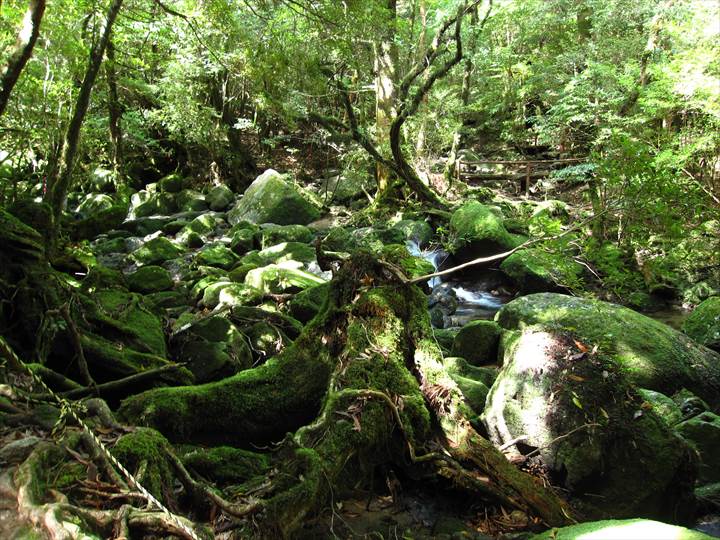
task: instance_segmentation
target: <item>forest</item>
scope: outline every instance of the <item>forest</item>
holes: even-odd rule
[[[720,4],[715,0],[0,0],[0,539],[313,539],[698,540],[720,538]]]

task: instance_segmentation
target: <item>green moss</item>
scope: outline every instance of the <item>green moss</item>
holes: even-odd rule
[[[684,322],[682,328],[683,332],[697,342],[708,347],[720,350],[720,296],[715,296],[707,299],[697,306]]]
[[[200,265],[204,265],[227,269],[231,268],[237,261],[237,256],[227,247],[220,243],[205,245],[197,254],[195,258],[196,263]]]
[[[574,290],[581,286],[581,280],[582,266],[571,258],[565,255],[553,253],[541,249],[531,248],[515,252],[502,262],[500,270],[511,277],[523,293],[551,291],[562,289]]]
[[[132,472],[137,473],[138,468],[144,464],[146,472],[141,482],[158,500],[166,500],[166,495],[172,492],[173,479],[170,466],[168,462],[165,449],[169,446],[168,440],[155,430],[146,428],[138,428],[134,432],[121,436],[111,450],[112,454],[127,468]]]
[[[256,476],[266,474],[270,467],[270,461],[267,455],[227,446],[198,449],[185,454],[182,458],[184,465],[194,470],[202,476],[222,485],[242,483]]]
[[[720,365],[717,354],[698,346],[685,335],[659,322],[624,307],[599,301],[572,297],[553,293],[541,293],[521,297],[509,303],[498,312],[496,319],[504,329],[519,329],[536,324],[549,329],[567,329],[575,331],[589,347],[597,346],[610,355],[623,368],[632,384],[671,395],[685,387],[713,404],[720,404]]]
[[[161,267],[152,265],[140,267],[136,272],[130,274],[126,279],[131,290],[145,294],[163,291],[172,288],[174,283],[168,271]]]
[[[313,239],[313,232],[307,227],[303,225],[270,225],[259,230],[255,235],[261,248],[266,249],[277,244],[294,242],[295,243],[309,244]]]
[[[712,540],[713,537],[697,531],[646,519],[631,519],[627,520],[609,520],[578,524],[568,527],[552,529],[541,534],[533,536],[531,540],[624,540],[632,538],[636,539],[669,540]]]
[[[315,260],[315,249],[311,246],[307,244],[296,242],[283,242],[266,248],[258,252],[258,256],[262,258],[265,264],[277,264],[288,261],[296,261],[304,263],[308,263]]]
[[[261,291],[268,293],[273,293],[296,292],[325,282],[325,280],[307,272],[298,269],[272,264],[249,271],[245,279],[245,284]]]
[[[159,237],[149,241],[132,253],[131,256],[138,265],[147,265],[158,264],[177,257],[183,252],[182,248],[176,245],[164,237]]]
[[[229,272],[228,277],[231,281],[239,283],[243,283],[248,273],[259,266],[255,264],[249,263],[241,263],[236,266]]]
[[[388,261],[393,263],[400,267],[409,278],[415,278],[435,272],[435,269],[431,262],[425,260],[420,257],[416,257],[411,255],[405,246],[394,244],[383,247],[382,254]]]
[[[516,247],[522,241],[508,232],[503,223],[502,215],[490,207],[475,201],[471,201],[466,203],[453,213],[450,222],[450,229],[452,237],[452,251],[456,251],[469,244],[475,244],[477,249],[484,249],[488,251],[505,251]]]
[[[500,336],[500,326],[493,321],[478,320],[470,322],[466,325],[456,334],[453,342],[451,354],[463,358],[473,365],[493,364],[497,362],[498,344]]]
[[[318,314],[327,300],[330,284],[327,283],[308,288],[296,294],[288,304],[290,314],[296,319],[305,323],[310,321],[314,316]]]

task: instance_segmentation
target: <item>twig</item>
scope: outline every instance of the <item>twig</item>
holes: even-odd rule
[[[576,432],[586,428],[595,427],[600,427],[602,424],[594,423],[588,423],[577,427],[567,433],[559,436],[554,439],[547,444],[536,449],[524,456],[525,460],[535,455],[539,454],[541,450],[545,449],[550,447],[561,440],[567,438]]]

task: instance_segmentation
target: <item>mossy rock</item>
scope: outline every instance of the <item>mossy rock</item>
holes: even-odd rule
[[[348,251],[356,247],[350,231],[346,228],[340,227],[335,227],[329,231],[322,241],[323,249],[334,251]]]
[[[114,201],[112,197],[106,194],[94,193],[88,193],[83,199],[76,211],[84,217],[87,217],[103,210],[106,210],[110,208],[114,205]]]
[[[259,267],[258,265],[250,263],[239,263],[228,273],[228,277],[231,281],[239,283],[244,283],[245,278],[249,271]]]
[[[664,324],[624,307],[600,301],[573,297],[554,293],[538,293],[519,298],[505,305],[496,315],[496,319],[504,329],[522,329],[531,325],[538,325],[547,329],[565,329],[575,331],[589,349],[595,347],[612,357],[623,370],[629,381],[639,387],[654,390],[671,396],[685,387],[714,406],[720,405],[720,356],[716,353],[698,345],[688,337]]]
[[[185,343],[179,350],[177,356],[194,375],[196,383],[201,384],[219,380],[231,376],[252,366],[252,357],[250,349],[236,329],[234,335],[225,341],[192,340]]]
[[[243,329],[245,335],[256,360],[262,362],[282,351],[291,341],[279,327],[270,324],[264,321],[261,321]]]
[[[629,519],[627,520],[608,520],[585,523],[562,528],[555,528],[538,535],[532,536],[530,540],[626,540],[630,539],[637,540],[713,540],[713,537],[698,531],[647,519]]]
[[[254,287],[238,283],[233,283],[230,286],[221,288],[218,300],[218,306],[229,307],[235,309],[242,306],[251,306],[259,303],[263,295],[262,291]]]
[[[311,229],[303,225],[272,225],[263,227],[255,234],[261,249],[264,249],[285,242],[293,242],[307,244],[313,241],[314,235]]]
[[[443,363],[453,381],[457,384],[463,395],[466,402],[476,414],[476,419],[481,415],[485,407],[486,399],[493,381],[497,374],[497,370],[486,370],[470,365],[462,358],[449,357],[444,359]]]
[[[327,299],[330,288],[329,282],[308,288],[300,292],[293,297],[288,304],[290,314],[296,319],[304,323],[308,322],[318,314]]]
[[[539,292],[559,292],[576,288],[580,282],[583,267],[571,258],[561,254],[551,253],[545,250],[534,248],[517,251],[505,259],[500,266],[500,270],[510,277],[523,294]]]
[[[449,329],[435,328],[433,331],[435,339],[443,352],[446,356],[450,356],[454,340],[459,330],[457,329]],[[442,318],[442,312],[436,310],[440,315]],[[432,312],[431,317],[432,319]]]
[[[324,280],[314,275],[299,269],[287,267],[279,265],[272,264],[259,268],[253,269],[246,275],[245,284],[258,290],[268,293],[275,294],[289,292],[297,292],[324,283]]]
[[[468,361],[471,365],[482,365],[493,364],[497,362],[498,348],[501,330],[499,325],[493,321],[478,320],[470,322],[466,325],[456,334],[454,338],[451,352],[453,356],[461,357]]]
[[[172,473],[172,467],[167,458],[166,449],[170,447],[167,439],[156,430],[148,428],[137,428],[134,432],[121,436],[111,450],[113,456],[121,462],[132,474],[136,473],[141,466],[145,468],[145,474],[143,478],[143,486],[159,500],[168,503],[167,495],[173,492],[174,479]]]
[[[678,424],[675,429],[684,439],[688,441],[698,450],[700,457],[700,465],[698,475],[698,483],[707,484],[720,482],[720,416],[709,412],[704,412]]]
[[[105,255],[119,253],[126,253],[127,249],[126,243],[124,238],[115,238],[111,239],[106,239],[99,241],[93,246],[93,250],[96,255]]]
[[[695,341],[700,344],[720,352],[720,296],[709,298],[698,305],[689,316],[685,320],[682,327],[683,332]]]
[[[233,225],[244,220],[253,223],[272,223],[280,225],[300,224],[305,225],[319,218],[320,214],[318,205],[312,201],[312,197],[301,188],[292,183],[289,178],[273,170],[269,169],[253,181],[240,200],[228,214],[228,220]]]
[[[184,189],[176,195],[176,201],[179,212],[205,211],[209,208],[204,195],[197,191],[189,189]]]
[[[671,398],[659,392],[641,388],[637,388],[638,393],[645,401],[644,405],[646,404],[650,405],[653,411],[670,426],[677,424],[683,417],[681,409],[677,403]]]
[[[196,255],[195,260],[197,264],[210,266],[225,269],[229,269],[237,262],[238,258],[230,249],[223,244],[219,243],[215,243],[204,246]]]
[[[555,474],[580,513],[592,519],[625,518],[640,515],[661,519],[689,519],[693,512],[694,462],[691,450],[650,407],[643,408],[644,400],[633,388],[623,367],[609,355],[588,349],[579,335],[567,329],[546,329],[541,326],[524,326],[518,337],[504,347],[503,366],[489,392],[482,419],[495,446],[505,445],[522,436],[522,443],[507,449],[516,456],[537,449],[542,462]]]
[[[297,261],[303,263],[309,263],[315,261],[316,255],[315,248],[305,243],[293,242],[284,242],[279,244],[270,246],[258,252],[258,256],[261,257],[265,264],[277,264],[288,261]]]
[[[235,197],[233,191],[228,187],[224,185],[220,185],[212,188],[206,195],[206,200],[211,210],[218,211],[224,211],[233,202]]]
[[[70,235],[74,239],[92,239],[101,234],[120,227],[123,223],[126,217],[128,210],[128,206],[122,203],[118,203],[109,208],[98,212],[84,219],[72,223],[69,228]]]
[[[179,193],[184,187],[185,182],[183,177],[178,173],[173,173],[164,177],[158,181],[158,186],[161,191],[169,193]]]
[[[174,290],[145,294],[145,300],[152,306],[162,309],[171,309],[184,307],[189,304],[189,297],[186,290]]]
[[[502,214],[494,208],[475,201],[468,201],[453,213],[450,222],[450,230],[452,237],[452,244],[449,250],[462,260],[469,260],[481,256],[507,251],[518,246],[524,239],[508,232],[504,225]]]
[[[200,474],[203,478],[207,478],[221,485],[240,484],[254,477],[267,474],[271,466],[269,456],[262,454],[242,449],[226,446],[210,448],[201,448],[188,452],[181,458],[184,465]]]
[[[220,301],[220,295],[223,289],[234,284],[227,277],[222,277],[210,283],[203,289],[202,306],[212,309],[216,307]]]
[[[249,229],[240,229],[231,233],[230,249],[236,254],[240,255],[252,250],[255,244],[255,234],[253,230]]]
[[[426,275],[434,272],[435,268],[430,262],[420,257],[413,256],[404,245],[393,244],[382,247],[382,256],[402,269],[407,277],[412,279]]]
[[[153,265],[160,264],[164,262],[179,257],[183,252],[182,248],[178,246],[165,237],[157,237],[147,242],[131,254],[132,259],[139,265]]]
[[[430,241],[433,234],[433,230],[429,223],[425,221],[420,221],[405,219],[394,224],[391,228],[401,231],[404,236],[406,241],[414,241],[420,246],[426,246]]]
[[[174,283],[168,271],[160,266],[148,265],[140,268],[133,273],[127,276],[127,280],[130,290],[144,294],[165,291],[173,287]]]

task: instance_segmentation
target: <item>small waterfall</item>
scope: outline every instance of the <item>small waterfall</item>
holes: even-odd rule
[[[406,246],[411,255],[421,258],[431,263],[436,271],[442,263],[446,259],[448,255],[445,251],[440,249],[432,250],[425,250],[421,249],[418,241],[414,239],[407,241]],[[433,288],[441,283],[441,277],[433,277],[428,282],[429,288]]]
[[[458,299],[466,304],[468,304],[491,310],[499,310],[503,304],[499,299],[488,292],[482,291],[477,292],[468,290],[462,287],[454,287],[453,290],[456,294]]]

